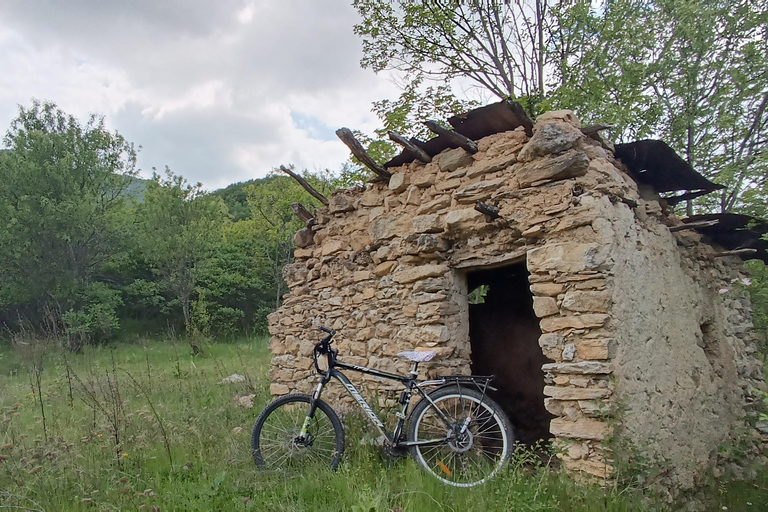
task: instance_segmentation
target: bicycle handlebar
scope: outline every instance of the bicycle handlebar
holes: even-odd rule
[[[322,373],[318,364],[318,355],[327,355],[331,358],[334,358],[338,352],[330,347],[332,337],[336,334],[335,330],[322,326],[318,326],[318,328],[329,335],[317,343],[314,348],[313,353],[314,365],[317,372]]]

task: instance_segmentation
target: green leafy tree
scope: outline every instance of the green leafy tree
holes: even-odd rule
[[[91,283],[103,280],[102,270],[105,264],[124,248],[123,237],[126,227],[126,211],[125,192],[135,176],[136,154],[132,145],[116,132],[107,131],[102,117],[93,115],[84,123],[60,110],[54,103],[33,101],[30,107],[21,107],[4,139],[5,150],[0,153],[0,216],[5,220],[0,227],[0,307],[5,313],[5,321],[11,323],[21,317],[38,326],[46,310],[56,323],[63,313],[83,311],[89,308],[88,290]]]
[[[698,199],[696,208],[690,201],[686,212],[752,210],[765,200],[766,155],[764,150],[768,129],[768,67],[766,35],[768,24],[768,6],[747,0],[703,0],[695,2],[676,0],[617,0],[590,7],[585,4],[568,5],[554,10],[559,30],[553,51],[561,50],[556,73],[559,82],[552,101],[558,107],[575,109],[585,122],[606,122],[614,125],[614,133],[620,140],[652,136],[664,139],[701,173],[728,187],[722,194]]]
[[[483,90],[499,97],[543,97],[545,90],[544,76],[547,63],[547,0],[438,0],[410,1],[355,0],[353,4],[363,20],[355,26],[355,33],[362,37],[364,55],[360,65],[375,71],[392,70],[400,72],[406,83],[428,79],[444,82],[456,77],[466,78]]]
[[[284,265],[291,262],[294,248],[293,239],[296,232],[305,226],[293,213],[291,204],[295,202],[303,204],[311,210],[319,205],[318,201],[308,194],[295,180],[283,175],[272,174],[260,182],[248,188],[248,200],[251,207],[252,214],[248,224],[243,225],[243,229],[249,229],[257,237],[258,255],[269,262],[270,285],[273,295],[275,309],[279,307],[281,298],[286,289],[282,276],[282,269]],[[303,178],[318,191],[328,196],[333,189],[330,175],[311,174],[305,170],[302,174]]]
[[[200,308],[204,306],[207,316],[207,326],[210,332],[220,335],[229,335],[237,332],[252,331],[262,333],[266,332],[266,315],[273,311],[272,274],[271,266],[262,249],[261,234],[253,231],[253,223],[246,220],[224,225],[222,240],[209,258],[202,262],[198,268],[198,297],[195,304]]]
[[[191,327],[191,308],[198,284],[199,266],[213,254],[217,245],[221,243],[223,226],[228,222],[226,207],[221,199],[204,193],[201,184],[191,185],[182,177],[166,169],[165,179],[155,172],[152,181],[147,183],[143,202],[136,206],[137,229],[136,245],[164,289],[177,301],[181,309],[186,330]]]

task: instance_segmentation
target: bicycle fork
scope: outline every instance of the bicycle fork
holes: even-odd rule
[[[324,378],[318,384],[311,398],[309,410],[305,418],[301,429],[297,438],[303,441],[306,441],[309,434],[309,428],[317,408],[317,399],[318,401],[324,387],[330,379],[324,376]]]

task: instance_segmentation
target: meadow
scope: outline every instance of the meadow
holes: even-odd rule
[[[337,472],[317,467],[302,473],[268,473],[257,471],[250,454],[250,432],[257,414],[269,400],[267,373],[270,359],[265,338],[255,338],[200,344],[202,354],[194,356],[184,339],[136,339],[129,343],[85,347],[83,354],[72,354],[42,340],[30,340],[25,344],[0,344],[0,509],[36,511],[117,510],[157,510],[382,511],[634,511],[662,507],[633,485],[603,487],[576,482],[555,467],[542,464],[540,458],[521,452],[500,476],[481,487],[459,490],[442,484],[419,469],[410,459],[391,462],[382,457],[361,417],[346,415],[347,451]],[[754,482],[717,482],[702,496],[708,510],[768,510],[768,475]],[[245,377],[241,382],[222,383],[222,379],[236,373]]]

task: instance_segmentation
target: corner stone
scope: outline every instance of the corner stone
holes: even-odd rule
[[[570,243],[552,244],[530,250],[527,254],[528,266],[532,272],[543,273],[550,271],[555,271],[569,273],[595,269],[605,262],[605,258],[598,245],[593,243],[587,244],[574,242]]]

